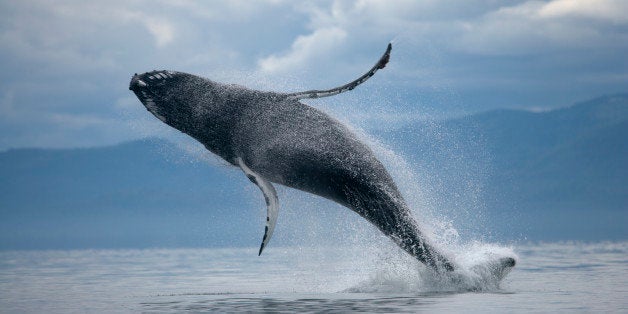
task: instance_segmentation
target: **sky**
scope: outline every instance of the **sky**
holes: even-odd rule
[[[421,119],[439,119],[500,108],[513,108],[534,111],[548,110],[603,95],[628,92],[628,0],[478,1],[372,1],[368,0],[346,1],[161,1],[157,0],[91,1],[0,1],[0,150],[23,147],[84,147],[106,145],[149,136],[171,136],[173,131],[150,115],[127,88],[132,74],[158,69],[176,70],[204,76],[217,81],[243,85],[251,88],[284,92],[330,88],[346,83],[368,70],[382,54],[388,42],[394,43],[390,64],[357,90],[335,97],[307,102],[362,128],[393,127]]]

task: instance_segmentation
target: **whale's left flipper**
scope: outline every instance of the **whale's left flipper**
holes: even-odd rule
[[[392,43],[389,43],[385,52],[375,65],[366,73],[357,79],[349,83],[339,87],[327,90],[313,90],[301,92],[286,94],[287,98],[296,100],[308,98],[318,98],[331,96],[336,95],[342,93],[346,91],[352,90],[359,85],[363,83],[375,74],[379,69],[383,69],[386,65],[390,59],[390,55],[392,47]]]
[[[249,168],[246,165],[242,159],[238,157],[237,160],[238,164],[250,181],[257,185],[263,193],[267,207],[267,214],[265,230],[263,238],[258,255],[260,255],[270,240],[271,238],[277,221],[279,205],[276,190],[272,184],[260,175],[254,172]]]

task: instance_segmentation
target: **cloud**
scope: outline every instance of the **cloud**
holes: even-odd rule
[[[70,72],[113,71],[123,67],[128,61],[119,57],[135,43],[145,45],[145,51],[149,52],[158,48],[165,48],[179,37],[174,26],[169,17],[161,14],[143,11],[124,4],[124,2],[98,2],[62,1],[51,3],[44,1],[4,3],[3,23],[0,28],[0,55],[3,63],[13,58],[11,66],[15,66],[16,61],[22,63],[38,72],[45,69],[57,71],[57,73]]]
[[[260,69],[265,72],[271,72],[294,71],[304,67],[314,59],[325,55],[341,44],[348,34],[345,31],[336,27],[318,29],[311,34],[304,36],[298,36],[292,45],[290,51],[286,54],[282,56],[272,55],[262,59],[258,62]]]
[[[554,0],[542,6],[538,12],[539,16],[547,18],[584,18],[610,22],[620,24],[624,24],[628,23],[628,2],[621,0]]]
[[[555,0],[550,2],[528,1],[511,6],[502,7],[498,9],[487,13],[480,19],[462,22],[460,41],[457,44],[457,49],[472,53],[492,55],[515,55],[542,54],[577,49],[581,50],[598,49],[621,46],[626,48],[626,32],[622,29],[614,29],[614,25],[628,22],[628,18],[624,14],[618,13],[628,11],[628,2],[622,2],[603,0],[598,1],[580,0]],[[598,23],[591,23],[591,19],[595,19]]]
[[[154,18],[142,16],[143,23],[155,39],[157,47],[162,47],[172,42],[175,35],[173,26],[169,23],[159,18]]]
[[[406,116],[419,119],[427,112],[433,116],[488,109],[507,105],[519,108],[564,105],[606,93],[623,92],[628,84],[628,27],[628,2],[620,0],[483,1],[473,0],[452,3],[437,0],[384,2],[374,0],[298,2],[292,1],[184,1],[148,0],[91,2],[71,0],[51,1],[0,1],[0,95],[0,150],[10,146],[31,146],[45,142],[68,146],[94,144],[145,136],[155,128],[131,122],[149,116],[127,90],[131,73],[164,68],[199,74],[217,80],[261,89],[282,91],[332,87],[347,82],[371,67],[389,41],[394,39],[391,62],[386,69],[355,91],[329,99],[329,106],[361,125],[403,123]]]
[[[110,29],[134,27],[136,24],[142,27],[152,36],[157,47],[163,47],[172,42],[176,36],[175,27],[166,14],[153,12],[145,9],[129,6],[125,6],[123,2],[113,3],[93,2],[78,2],[71,1],[50,7],[49,6],[53,19],[58,18],[68,19],[75,22],[85,22],[89,19],[88,25],[102,27],[106,30]]]

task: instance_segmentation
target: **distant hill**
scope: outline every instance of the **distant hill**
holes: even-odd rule
[[[490,234],[493,240],[591,240],[628,238],[628,128],[628,95],[616,95],[596,99],[558,110],[537,113],[511,110],[493,111],[452,120],[414,123],[400,129],[371,134],[415,166],[433,200],[434,211],[445,213],[461,231],[468,229],[474,234]],[[256,188],[236,169],[213,165],[191,156],[172,143],[156,139],[147,139],[109,147],[74,149],[16,149],[0,153],[0,249],[109,247],[220,246],[257,246],[262,234],[263,200]],[[350,219],[351,215],[332,209],[320,209],[332,220]],[[307,228],[311,221],[298,221],[299,213],[292,212],[294,228]],[[299,204],[299,200],[283,199],[282,203]]]
[[[497,217],[502,237],[518,233],[533,239],[576,239],[627,238],[628,230],[624,227],[628,221],[628,94],[602,97],[557,110],[539,113],[511,110],[498,110],[447,121],[413,124],[402,129],[379,134],[394,148],[404,152],[416,164],[431,165],[428,173],[440,178],[442,207],[455,207],[455,202],[464,203],[457,195],[469,194],[469,184],[480,184],[481,196],[477,205],[485,209],[488,217]]]
[[[259,234],[263,231],[262,222],[253,224],[257,209],[242,196],[243,186],[249,184],[245,178],[220,166],[213,166],[189,156],[176,146],[162,140],[151,139],[98,148],[48,150],[40,149],[18,149],[0,153],[0,248],[93,247],[144,247],[225,245],[257,244],[259,239],[244,239],[242,230],[255,229]]]

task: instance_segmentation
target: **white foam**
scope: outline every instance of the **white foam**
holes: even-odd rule
[[[489,244],[476,243],[465,247],[463,251],[458,254],[455,261],[458,268],[454,272],[446,273],[436,273],[405,254],[401,255],[390,255],[386,258],[370,261],[372,269],[369,278],[347,288],[343,292],[366,293],[413,293],[484,291],[496,291],[500,290],[500,283],[512,268],[503,268],[499,263],[499,258],[506,257],[517,258],[512,249]]]

